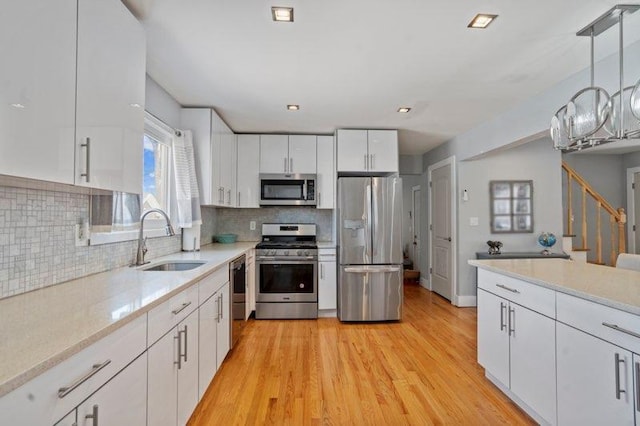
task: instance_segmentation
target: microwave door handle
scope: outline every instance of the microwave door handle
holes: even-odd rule
[[[303,180],[302,193],[302,198],[303,200],[307,200],[307,179]]]

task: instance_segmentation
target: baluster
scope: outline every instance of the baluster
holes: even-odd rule
[[[587,207],[586,198],[587,190],[585,186],[582,186],[582,248],[587,250]]]
[[[597,201],[596,208],[596,218],[597,222],[596,239],[597,263],[602,265],[602,238],[601,217],[601,213],[602,203],[599,201]]]
[[[567,191],[567,202],[568,206],[567,217],[567,233],[569,236],[573,236],[573,216],[572,193],[572,175],[567,171],[567,184],[568,182]]]

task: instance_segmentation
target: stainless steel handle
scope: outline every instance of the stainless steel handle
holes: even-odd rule
[[[302,194],[302,199],[305,200],[307,199],[307,180],[305,180],[303,181]]]
[[[287,169],[288,164],[287,159],[285,156],[284,161],[284,171],[286,174],[288,170]]]
[[[188,362],[187,355],[188,357],[188,329],[186,324],[185,324],[183,332],[184,334],[184,362]]]
[[[258,261],[263,260],[274,260],[277,258],[274,256],[258,256],[257,259]]]
[[[519,294],[520,292],[519,290],[508,287],[502,284],[496,284],[496,288],[497,287],[504,289],[513,293]]]
[[[324,279],[324,266],[321,262],[320,267],[320,278],[323,279]]]
[[[219,295],[216,299],[216,308],[217,310],[216,315],[216,319],[217,323],[220,323],[220,313],[221,307],[220,303],[220,299]]]
[[[225,192],[224,187],[221,187],[220,190],[221,194],[221,198],[220,201],[223,205],[225,201],[225,197],[224,192]]]
[[[293,173],[293,159],[291,156],[289,159],[289,172],[292,173]]]
[[[227,204],[230,205],[231,205],[231,190],[229,190],[231,189],[227,190],[228,196],[228,200]]]
[[[620,386],[620,365],[621,363],[625,363],[625,360],[621,358],[619,354],[617,353],[616,352],[614,357],[615,363],[615,379],[616,395],[616,399],[620,400],[621,399],[621,395],[622,393],[626,393],[626,390],[621,389]]]
[[[89,183],[90,181],[90,139],[88,136],[86,139],[86,143],[80,145],[85,148],[86,148],[86,168],[85,166],[86,172],[81,174],[80,176],[85,178],[86,182]]]
[[[176,315],[178,314],[189,306],[192,302],[191,301],[183,303],[179,308],[177,308],[171,311],[172,313],[172,314]]]
[[[364,158],[364,170],[368,170],[368,164],[367,157],[368,157],[365,153]]]
[[[506,328],[506,324],[504,320],[504,313],[507,307],[507,306],[505,303],[501,302],[500,305],[500,330],[502,331]]]
[[[618,326],[619,325],[603,322],[602,325],[604,326],[612,329],[632,336],[638,338],[640,338],[640,334],[635,332]]]
[[[110,358],[102,363],[98,364],[94,364],[89,372],[77,380],[72,384],[70,386],[64,387],[59,388],[58,393],[58,398],[63,398],[82,384],[96,374],[105,367],[111,363]]]
[[[238,191],[237,196],[237,206],[240,207],[241,199],[241,195],[240,191]]]
[[[321,206],[322,205],[321,198],[321,194],[319,191],[317,195],[318,196],[317,203],[318,206]]]
[[[377,273],[392,272],[396,272],[400,271],[400,268],[391,266],[387,267],[373,267],[362,266],[358,267],[346,267],[343,271],[350,273]]]
[[[92,426],[98,426],[98,412],[99,408],[97,404],[92,406],[92,414],[89,414],[85,415],[85,419],[92,419]]]
[[[635,391],[636,399],[636,410],[640,412],[640,363],[636,362],[635,364],[635,368],[636,382],[635,380],[636,386],[636,393]]]
[[[375,170],[375,154],[373,154],[369,157],[371,157],[371,170]]]
[[[223,298],[223,294],[221,294],[220,297],[220,318],[223,319],[224,319],[223,310],[224,302]]]
[[[511,336],[513,332],[514,337],[515,335],[515,309],[510,307],[509,308],[509,313],[508,318],[509,322],[508,329],[508,335]]]
[[[178,330],[178,332],[176,336],[174,336],[174,340],[177,340],[177,361],[174,361],[174,365],[178,364],[178,370],[180,370],[182,366],[181,359],[182,361],[181,352],[181,346],[182,348],[181,340],[182,332]]]

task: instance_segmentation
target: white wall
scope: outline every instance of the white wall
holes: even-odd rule
[[[180,128],[180,104],[148,75],[146,75],[146,93],[145,110],[152,114],[159,119],[168,125],[174,128]]]
[[[412,258],[412,252],[413,232],[412,228],[413,206],[413,198],[412,188],[421,184],[421,175],[401,175],[403,186],[403,205],[402,228],[402,245],[403,249],[409,257],[414,263],[414,269],[418,269],[418,265],[415,259]]]

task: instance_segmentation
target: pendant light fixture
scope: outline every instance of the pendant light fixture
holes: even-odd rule
[[[552,117],[550,131],[555,148],[564,151],[574,151],[621,140],[640,137],[640,81],[634,86],[624,87],[624,59],[623,20],[625,14],[631,14],[640,9],[640,5],[621,4],[615,6],[581,30],[575,35],[590,37],[590,86],[579,91]],[[595,37],[617,24],[619,28],[619,90],[612,96],[603,88],[595,85],[594,41]]]

